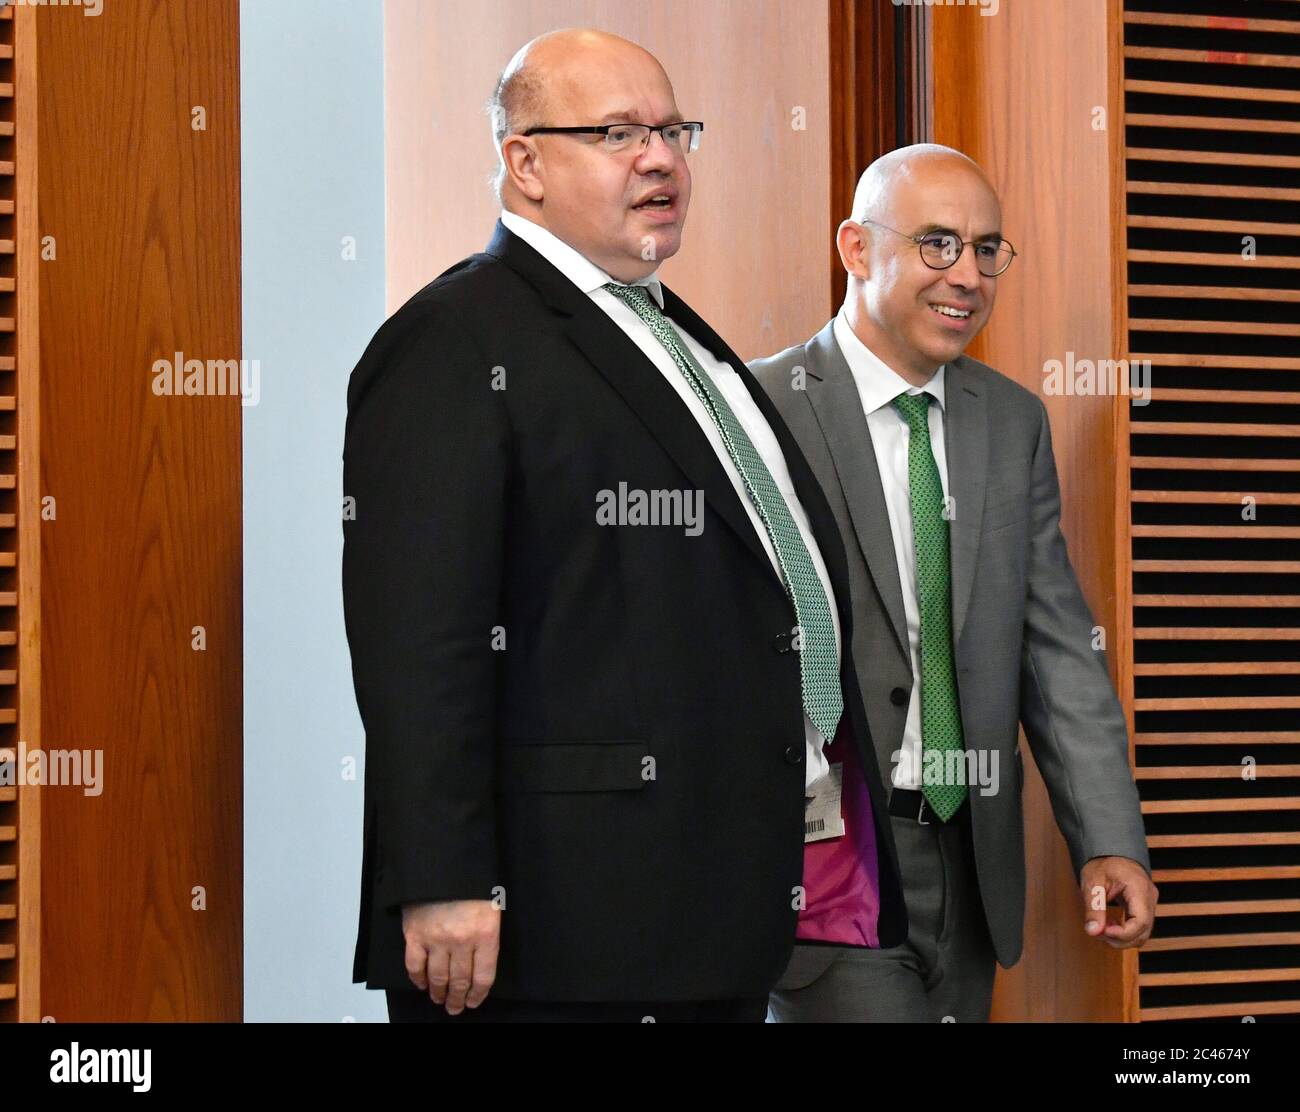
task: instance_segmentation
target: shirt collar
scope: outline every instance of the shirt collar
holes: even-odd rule
[[[841,308],[833,323],[833,332],[856,383],[865,413],[869,414],[889,404],[902,392],[917,394],[925,392],[935,398],[942,412],[945,401],[945,366],[941,365],[927,383],[921,387],[914,386],[899,375],[866,346],[855,334]]]
[[[590,295],[607,283],[616,282],[609,274],[589,260],[574,248],[545,228],[516,213],[503,210],[499,217],[507,229],[522,239],[562,273],[584,293]],[[664,306],[662,289],[656,270],[648,276],[631,284],[646,286],[662,311]]]

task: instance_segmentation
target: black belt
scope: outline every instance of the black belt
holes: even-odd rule
[[[920,790],[894,788],[889,799],[889,813],[893,816],[909,818],[922,824],[943,823],[943,821]],[[969,802],[965,798],[960,807],[948,821],[950,823],[962,817]]]

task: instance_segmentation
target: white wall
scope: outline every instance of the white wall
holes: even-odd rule
[[[350,984],[358,908],[362,823],[363,734],[355,703],[341,607],[341,456],[348,374],[384,316],[384,120],[382,0],[241,0],[241,45],[244,358],[260,360],[261,400],[243,410],[244,596],[244,1016],[247,1021],[387,1020],[383,994]],[[355,237],[355,262],[343,259],[343,238]],[[343,761],[355,758],[356,779],[343,779]]]

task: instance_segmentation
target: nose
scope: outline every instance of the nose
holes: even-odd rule
[[[950,284],[967,289],[975,288],[979,286],[981,275],[977,267],[975,252],[977,246],[971,242],[963,246],[962,251],[955,263],[944,271],[946,279]]]
[[[638,157],[638,169],[643,173],[658,171],[669,173],[675,166],[679,153],[664,139],[662,131],[652,131]]]

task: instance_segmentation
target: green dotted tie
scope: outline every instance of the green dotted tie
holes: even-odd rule
[[[938,470],[931,448],[928,414],[931,394],[900,394],[892,403],[910,428],[908,452],[909,487],[921,621],[922,772],[934,763],[939,771],[950,768],[949,752],[965,752],[956,683],[952,635],[949,519],[944,515],[944,495]],[[960,769],[961,783],[926,783],[923,773],[923,794],[943,822],[951,818],[967,797],[964,754],[960,762],[950,762]]]
[[[603,287],[627,304],[646,323],[655,339],[666,349],[712,417],[774,547],[788,596],[792,599],[801,640],[800,667],[803,704],[808,717],[827,741],[834,737],[843,709],[838,656],[830,605],[810,555],[780,491],[765,464],[730,407],[643,286],[626,286],[610,283]]]

